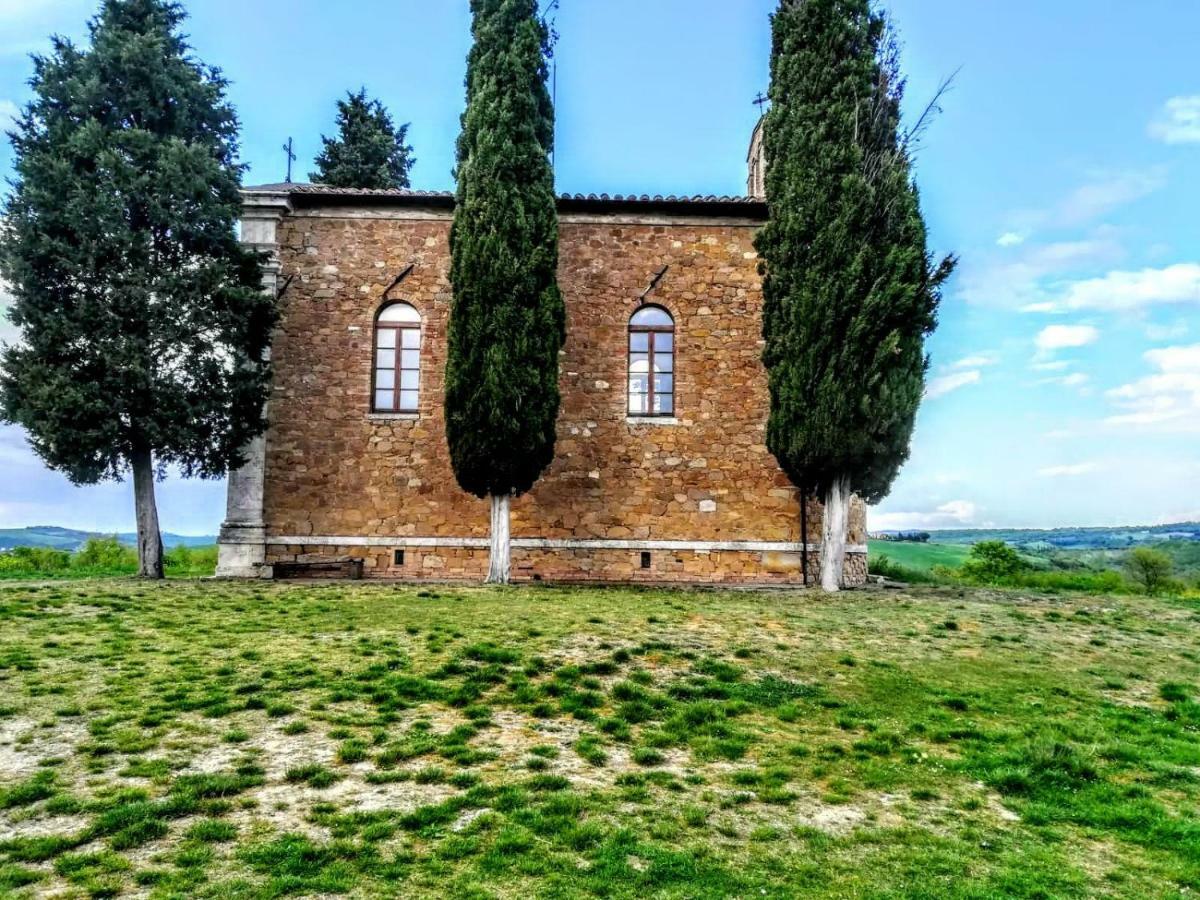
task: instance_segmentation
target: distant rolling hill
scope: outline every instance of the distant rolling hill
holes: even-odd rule
[[[929,530],[931,544],[969,546],[984,540],[1002,540],[1017,547],[1033,552],[1055,550],[1120,550],[1143,544],[1154,544],[1171,541],[1200,541],[1200,522],[1185,522],[1150,526],[1090,527],[1073,527],[1050,529],[981,529]],[[882,534],[895,535],[894,531]]]
[[[17,529],[0,529],[0,550],[9,549],[22,546],[35,547],[46,547],[71,551],[79,548],[91,537],[112,537],[112,533],[89,532],[53,526],[33,526]],[[165,547],[211,545],[216,543],[216,537],[211,535],[197,536],[181,535],[165,532],[162,536]],[[136,544],[136,533],[118,533],[116,536],[121,542],[132,546]]]

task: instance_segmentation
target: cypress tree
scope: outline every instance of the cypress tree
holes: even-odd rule
[[[466,73],[467,105],[457,146],[457,192],[451,238],[453,298],[449,325],[445,404],[447,434],[453,470],[463,490],[492,500],[490,582],[507,582],[509,572],[509,498],[527,492],[553,458],[559,401],[558,355],[565,336],[565,310],[556,279],[558,255],[554,177],[549,161],[554,131],[552,103],[546,85],[550,34],[532,0],[471,0],[473,40]]]
[[[391,116],[379,100],[368,100],[365,88],[356,93],[348,93],[346,99],[337,101],[337,123],[339,134],[336,138],[322,137],[324,148],[316,160],[317,169],[309,175],[312,181],[342,188],[384,189],[409,188],[409,172],[415,160],[412,156],[413,148],[405,143],[409,125],[394,126]]]
[[[766,442],[784,470],[803,492],[815,492],[825,503],[821,581],[827,591],[841,584],[850,496],[854,492],[870,503],[885,497],[906,458],[927,369],[924,338],[934,330],[941,286],[955,267],[952,256],[935,263],[926,247],[926,231],[911,170],[910,136],[901,131],[900,106],[904,89],[895,41],[882,15],[872,11],[870,0],[782,0],[772,20],[771,101],[764,132],[769,220],[756,238],[764,275],[764,353],[771,403]]]
[[[275,318],[274,299],[261,294],[261,260],[238,243],[234,227],[240,211],[236,116],[224,97],[226,83],[218,71],[196,61],[178,31],[185,14],[177,4],[160,0],[106,0],[90,25],[90,47],[82,48],[55,37],[50,55],[35,57],[34,96],[12,132],[16,174],[0,238],[0,271],[12,287],[12,316],[20,341],[4,349],[0,379],[0,415],[26,429],[35,453],[78,485],[120,478],[133,469],[140,575],[162,577],[162,550],[154,493],[154,481],[171,465],[187,476],[217,477],[238,461],[237,450],[261,430],[269,372],[262,358]]]

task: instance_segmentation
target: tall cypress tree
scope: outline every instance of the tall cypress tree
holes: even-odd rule
[[[16,176],[0,236],[0,269],[15,297],[10,314],[21,340],[4,350],[0,380],[0,415],[27,429],[34,451],[78,485],[120,478],[133,469],[140,574],[162,577],[161,545],[154,494],[154,481],[171,464],[188,476],[217,477],[238,461],[237,450],[261,430],[269,371],[262,359],[275,318],[274,299],[261,294],[261,260],[238,243],[234,229],[240,210],[236,116],[224,97],[226,83],[218,71],[196,61],[178,31],[185,13],[167,0],[106,0],[90,27],[90,47],[83,49],[56,37],[50,55],[35,57],[34,96],[13,131]]]
[[[316,160],[317,169],[309,175],[314,182],[345,188],[380,189],[409,188],[409,172],[415,160],[412,156],[413,148],[405,143],[409,125],[394,126],[391,116],[379,100],[368,100],[364,87],[337,103],[337,122],[339,134],[336,138],[322,137],[324,148]]]
[[[558,355],[565,336],[565,309],[556,280],[558,232],[553,173],[549,160],[554,136],[553,107],[546,85],[549,30],[538,16],[534,0],[471,0],[473,45],[467,61],[467,105],[458,142],[456,207],[451,236],[453,302],[450,315],[445,402],[447,436],[454,473],[464,490],[492,501],[490,582],[505,583],[509,576],[509,497],[527,492],[553,458],[558,401]]]
[[[771,406],[767,430],[767,445],[794,483],[825,500],[821,584],[834,591],[841,583],[851,493],[873,503],[886,495],[907,454],[927,368],[924,339],[935,327],[941,287],[954,268],[953,257],[934,262],[926,248],[926,231],[912,174],[908,139],[900,127],[900,106],[904,89],[895,42],[882,15],[872,11],[869,0],[782,0],[772,20],[771,103],[764,130],[769,221],[756,238],[764,272],[764,363],[768,371]]]

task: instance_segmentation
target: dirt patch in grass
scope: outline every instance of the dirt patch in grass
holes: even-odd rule
[[[410,896],[532,896],[552,889],[564,895],[665,896],[879,895],[934,872],[946,894],[1068,896],[1173,894],[1200,889],[1188,817],[1199,803],[1200,610],[1168,600],[1038,596],[958,589],[850,592],[830,599],[799,593],[178,583],[159,588],[130,581],[0,588],[0,872],[21,881],[20,866],[44,876],[34,890],[85,893],[376,895],[402,883]],[[1103,861],[1091,866],[1076,856],[1087,848]]]

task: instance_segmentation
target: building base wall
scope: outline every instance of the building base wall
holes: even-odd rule
[[[512,546],[512,582],[605,583],[772,585],[803,585],[802,553],[797,550],[697,549],[659,548],[643,550],[635,548],[523,547],[519,541]],[[488,570],[489,551],[486,546],[374,546],[367,544],[294,544],[267,543],[266,564],[328,560],[340,557],[362,559],[365,578],[407,581],[482,581]],[[844,576],[846,586],[860,585],[867,580],[866,548],[852,547],[846,557]],[[819,580],[819,547],[807,550],[809,584]],[[395,550],[404,550],[403,565],[396,564]]]
[[[218,559],[215,577],[222,578],[254,578],[263,576],[266,555],[265,530],[262,526],[243,526],[226,523],[222,526],[218,541]]]

